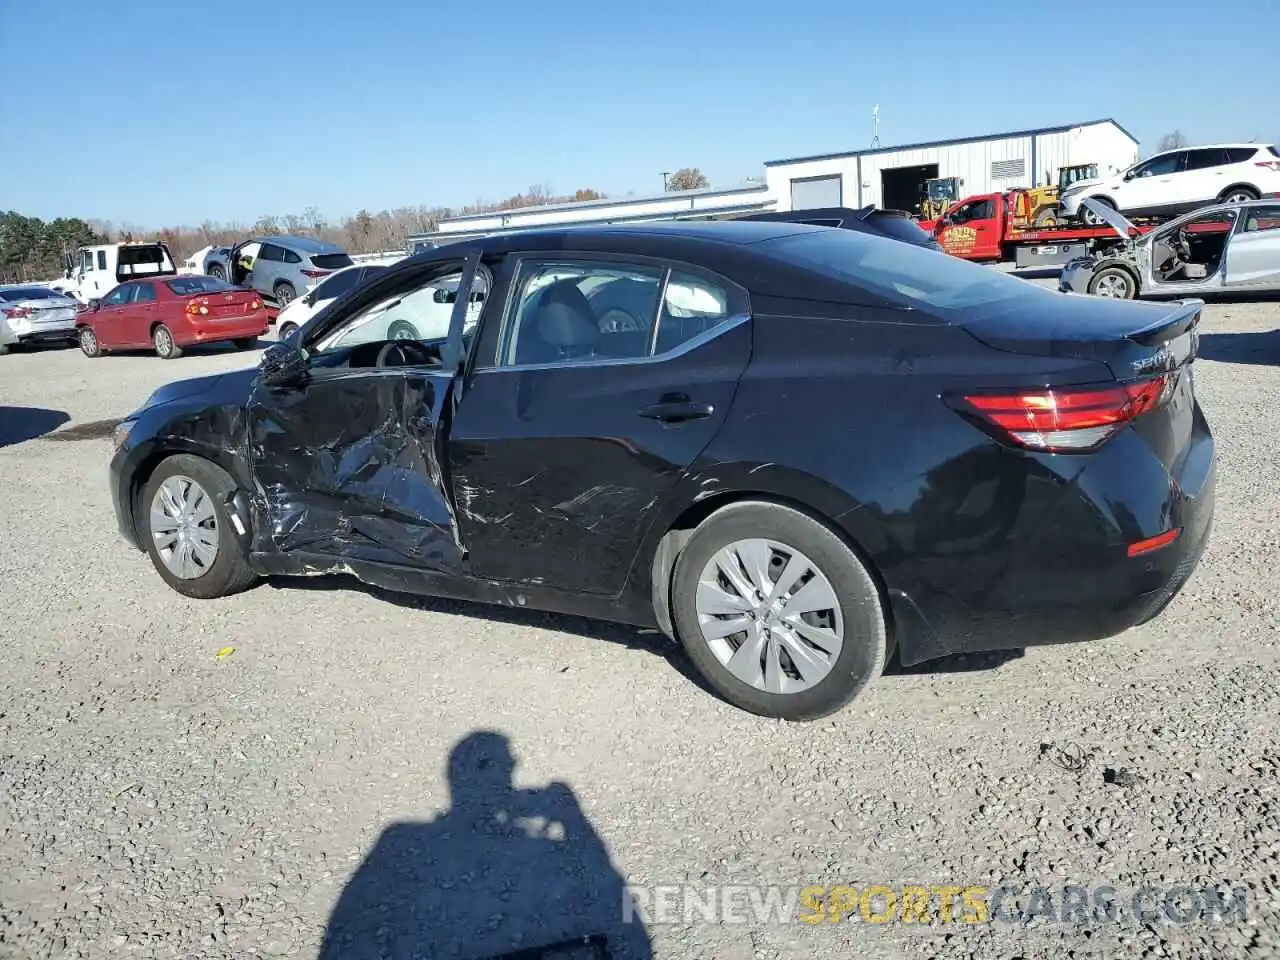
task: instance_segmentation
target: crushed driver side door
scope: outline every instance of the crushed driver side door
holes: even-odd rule
[[[256,492],[252,551],[260,558],[292,558],[295,573],[348,569],[351,563],[371,563],[450,575],[460,571],[463,556],[442,457],[457,366],[446,364],[441,341],[398,341],[386,334],[400,305],[445,274],[470,284],[479,260],[478,252],[465,261],[457,258],[425,264],[415,271],[384,276],[336,300],[331,320],[307,335],[307,370],[300,382],[277,387],[259,377],[248,406],[250,456]],[[453,321],[461,327],[468,304],[461,297]]]

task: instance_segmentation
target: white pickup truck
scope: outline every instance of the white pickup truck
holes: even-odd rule
[[[129,242],[80,247],[74,258],[68,256],[64,277],[50,284],[50,288],[69,294],[84,303],[103,297],[121,282],[144,277],[175,276],[178,272],[166,243],[160,242]]]

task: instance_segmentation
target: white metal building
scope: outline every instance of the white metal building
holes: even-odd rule
[[[1113,119],[1105,119],[1067,126],[1049,127],[990,135],[772,161],[766,164],[766,182],[779,210],[845,206],[857,208],[867,205],[912,210],[920,198],[920,189],[925,179],[955,177],[963,179],[961,195],[973,195],[1057,182],[1057,170],[1063,166],[1096,163],[1102,176],[1137,162],[1139,142]]]
[[[439,240],[458,239],[467,236],[517,229],[584,223],[621,223],[734,215],[774,209],[775,200],[764,183],[731,189],[713,188],[671,192],[654,196],[551,204],[448,218],[438,222],[438,234],[427,235]]]

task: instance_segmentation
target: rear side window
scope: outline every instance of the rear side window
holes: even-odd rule
[[[100,249],[97,253],[97,269],[104,271],[107,269],[107,261],[106,252]]]
[[[342,252],[334,253],[314,254],[310,256],[311,261],[318,269],[334,270],[352,266],[354,262],[348,254]]]
[[[1226,151],[1219,148],[1205,148],[1203,149],[1195,149],[1188,151],[1188,157],[1185,170],[1192,170],[1205,169],[1222,165],[1229,162]]]
[[[1248,233],[1280,230],[1280,205],[1270,206],[1253,207],[1248,210],[1243,230]]]
[[[301,256],[294,251],[287,249],[283,249],[283,259],[285,263],[295,264],[303,262]]]
[[[1227,158],[1227,162],[1233,164],[1246,162],[1252,158],[1259,152],[1257,147],[1231,147],[1224,150]],[[1274,146],[1271,151],[1274,153]]]
[[[133,298],[133,302],[138,303],[147,303],[156,301],[156,295],[153,283],[140,283],[135,285],[135,293]]]
[[[1039,291],[1024,280],[924,247],[850,231],[815,231],[776,239],[762,245],[785,263],[843,281],[904,307],[936,311],[957,310],[1025,297]]]

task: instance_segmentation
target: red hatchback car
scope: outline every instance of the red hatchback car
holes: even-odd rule
[[[97,357],[112,350],[151,348],[164,360],[180,356],[183,347],[230,340],[238,349],[249,349],[269,328],[268,312],[259,294],[210,276],[176,276],[122,283],[101,299],[85,307],[77,316],[78,342],[86,356]]]

